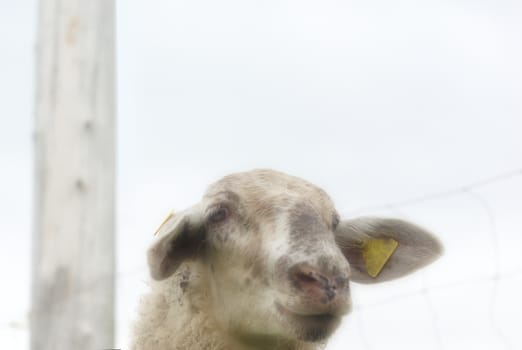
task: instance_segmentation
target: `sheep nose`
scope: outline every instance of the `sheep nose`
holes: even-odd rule
[[[295,288],[313,296],[322,299],[326,303],[330,302],[336,298],[340,294],[344,294],[348,289],[348,278],[341,274],[327,273],[309,265],[301,263],[293,266],[290,270],[290,278]]]

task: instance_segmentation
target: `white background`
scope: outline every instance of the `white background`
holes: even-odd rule
[[[127,348],[128,330],[139,295],[146,291],[145,249],[157,224],[170,209],[181,209],[198,201],[207,184],[228,173],[258,167],[275,168],[307,179],[327,189],[346,218],[365,206],[384,205],[364,213],[398,216],[415,221],[437,233],[446,245],[446,256],[422,273],[381,286],[353,286],[356,311],[347,317],[327,349],[522,349],[519,333],[522,322],[521,226],[522,178],[519,174],[479,188],[405,206],[385,207],[387,203],[462,186],[522,167],[522,3],[504,0],[469,1],[461,0],[394,1],[288,0],[206,0],[145,1],[127,0],[118,3],[118,255],[117,347]],[[37,8],[35,0],[0,1],[0,275],[3,281],[0,302],[0,349],[26,349],[28,345],[30,242],[32,211],[32,132]]]

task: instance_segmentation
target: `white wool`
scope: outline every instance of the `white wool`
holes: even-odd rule
[[[160,229],[147,255],[151,275],[150,292],[141,300],[138,318],[134,326],[132,350],[314,350],[323,349],[325,344],[312,341],[326,341],[350,309],[349,282],[376,283],[405,276],[434,261],[442,253],[442,245],[431,233],[413,224],[401,220],[382,218],[357,218],[340,221],[332,202],[324,191],[303,180],[270,170],[255,170],[227,176],[210,187],[201,202],[178,214],[169,216]],[[370,276],[364,250],[369,241],[394,240],[397,245],[377,273]]]
[[[166,280],[150,282],[151,291],[140,300],[138,318],[134,323],[131,350],[183,350],[187,349],[202,350],[245,350],[250,348],[239,344],[229,336],[227,330],[221,327],[214,321],[213,310],[208,293],[210,288],[205,277],[204,267],[196,262],[184,263],[175,274]],[[268,349],[277,350],[318,350],[324,348],[324,344],[314,344],[296,341],[289,343],[281,344],[275,347],[272,343]],[[264,345],[260,345],[259,349],[264,349]]]

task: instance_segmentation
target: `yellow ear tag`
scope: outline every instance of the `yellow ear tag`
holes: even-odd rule
[[[363,259],[367,269],[367,273],[373,278],[377,277],[398,246],[398,242],[393,239],[389,238],[390,239],[371,239],[365,242],[363,246],[362,251]]]
[[[154,236],[156,236],[166,222],[174,216],[174,211],[171,211],[159,226],[155,232],[154,231]]]

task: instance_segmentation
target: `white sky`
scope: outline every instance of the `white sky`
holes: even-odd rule
[[[180,209],[197,202],[206,185],[227,173],[257,167],[270,167],[303,177],[325,188],[346,215],[363,206],[378,205],[460,186],[522,166],[522,3],[512,0],[462,1],[345,1],[227,0],[127,1],[118,4],[118,261],[121,277],[118,283],[118,347],[127,348],[128,327],[138,296],[145,291],[144,250],[155,227],[171,208]],[[522,204],[522,176],[517,176],[476,190],[491,208],[496,227],[492,233],[487,212],[477,199],[464,193],[393,210],[369,211],[373,214],[398,215],[425,225],[440,235],[446,246],[446,256],[423,273],[381,286],[354,286],[354,301],[361,308],[347,318],[327,349],[472,349],[521,349],[519,328],[522,323],[522,273],[520,215]],[[25,349],[27,342],[32,179],[33,62],[36,27],[36,0],[0,1],[0,113],[2,124],[0,131],[0,273],[5,280],[0,306],[0,348]],[[494,272],[493,234],[498,236],[502,277],[496,285],[488,277]],[[380,303],[408,292],[412,296]],[[495,285],[498,297],[491,297]]]

